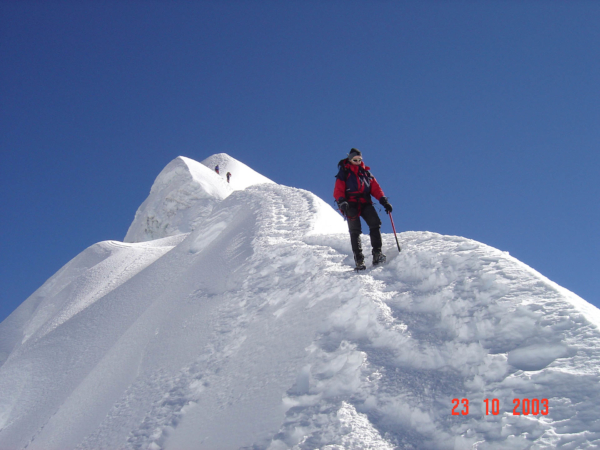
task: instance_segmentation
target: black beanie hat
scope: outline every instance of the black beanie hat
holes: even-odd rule
[[[350,160],[356,156],[361,156],[362,158],[362,154],[361,151],[353,147],[348,155],[348,159]]]

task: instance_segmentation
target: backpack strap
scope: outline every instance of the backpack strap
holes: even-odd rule
[[[348,176],[348,171],[345,167],[345,163],[347,160],[345,159],[341,159],[338,164],[338,169],[339,167],[338,173],[335,178],[340,179],[340,180],[345,182]]]

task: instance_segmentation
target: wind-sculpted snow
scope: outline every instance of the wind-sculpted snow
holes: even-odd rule
[[[90,247],[71,261],[51,278],[12,314],[2,325],[0,337],[4,358],[0,358],[0,366],[10,352],[17,354],[18,347],[27,342],[30,338],[39,339],[125,282],[166,253],[179,243],[183,235],[139,244],[130,244],[113,241],[101,242]]]
[[[200,163],[185,157],[180,156],[167,165],[155,180],[148,197],[139,208],[124,240],[126,242],[142,242],[189,232],[195,229],[217,204],[236,190],[242,190],[253,185],[273,182],[226,154],[216,154]],[[226,180],[226,172],[230,170],[233,174],[230,184]],[[213,168],[218,164],[222,169],[218,175]]]
[[[192,231],[203,218],[207,216],[215,205],[229,195],[233,190],[217,174],[201,164],[184,157],[178,157],[166,166],[156,179],[147,198],[139,208],[124,240],[126,242],[140,242],[162,238]]]
[[[106,242],[90,247],[57,273],[0,326],[1,350],[7,355],[0,369],[0,449],[297,449],[474,449],[593,448],[600,446],[600,322],[598,310],[505,253],[468,239],[423,232],[402,232],[403,253],[398,254],[393,236],[383,235],[388,263],[358,275],[351,271],[352,258],[346,225],[337,213],[310,192],[269,183],[230,192],[197,217],[175,219],[192,231],[164,239],[132,244]],[[513,415],[513,399],[548,399],[548,414]],[[485,399],[498,401],[500,413],[485,415]],[[167,199],[162,190],[181,183],[173,178],[154,193]],[[209,171],[208,184],[219,184]],[[469,400],[468,415],[461,400]],[[371,252],[365,235],[365,252]]]

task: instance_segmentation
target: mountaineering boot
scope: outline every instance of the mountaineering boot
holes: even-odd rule
[[[386,256],[380,251],[382,250],[373,250],[373,264],[374,266],[380,264],[385,263],[386,260]]]
[[[363,252],[359,253],[355,253],[354,256],[355,261],[356,265],[355,269],[356,271],[365,270],[366,266],[364,262],[364,257],[362,253]]]
[[[359,271],[360,270],[365,270],[366,266],[364,262],[364,256],[362,250],[362,246],[361,242],[360,233],[351,233],[351,242],[354,258],[356,265],[355,270]]]

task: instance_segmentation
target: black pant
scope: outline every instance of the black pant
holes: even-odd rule
[[[354,255],[362,254],[362,248],[360,239],[361,231],[361,226],[360,217],[362,217],[370,228],[370,238],[373,249],[373,253],[381,252],[382,245],[382,241],[380,229],[381,225],[381,221],[373,204],[361,204],[354,202],[350,202],[347,216],[352,248]]]

